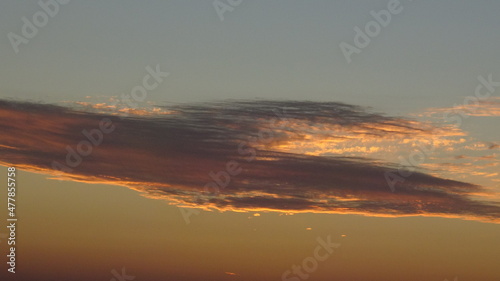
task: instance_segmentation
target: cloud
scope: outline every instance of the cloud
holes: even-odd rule
[[[500,117],[500,97],[492,97],[487,99],[477,99],[473,102],[468,103],[460,105],[456,105],[452,107],[433,108],[428,109],[422,116],[430,116],[438,114],[452,114],[464,116],[489,117]]]
[[[430,216],[455,217],[499,223],[500,207],[494,203],[472,199],[473,195],[486,194],[484,189],[474,184],[442,178],[416,171],[398,186],[397,192],[391,192],[384,176],[387,171],[397,173],[398,166],[370,158],[346,156],[339,153],[328,156],[296,152],[296,146],[301,144],[321,146],[326,142],[333,143],[355,138],[376,140],[430,136],[434,134],[457,136],[460,132],[452,129],[446,130],[408,119],[391,117],[369,112],[366,108],[334,102],[323,103],[299,101],[229,101],[213,103],[178,105],[161,108],[165,114],[119,116],[114,114],[83,111],[53,105],[0,101],[0,151],[2,164],[53,175],[58,174],[67,179],[94,183],[99,182],[126,186],[139,191],[146,197],[166,200],[180,206],[239,211],[258,211],[338,213],[378,216]],[[102,142],[91,147],[82,145],[83,141],[97,142],[102,128]]]

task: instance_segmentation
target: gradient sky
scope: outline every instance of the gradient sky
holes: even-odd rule
[[[78,103],[88,110],[141,84],[147,67],[160,65],[161,70],[170,74],[157,88],[149,92],[144,105],[167,106],[234,99],[329,102],[371,107],[370,111],[405,120],[418,120],[417,128],[429,121],[438,128],[444,128],[442,113],[452,110],[473,94],[480,76],[492,75],[494,81],[500,81],[499,28],[500,2],[493,0],[469,1],[420,1],[400,0],[403,11],[391,20],[360,54],[353,54],[351,63],[347,63],[339,46],[342,41],[353,45],[354,26],[362,27],[372,19],[369,11],[386,9],[388,0],[336,1],[276,1],[244,0],[220,21],[212,1],[70,1],[15,54],[7,36],[10,31],[21,35],[22,17],[30,18],[41,9],[35,1],[0,1],[0,100],[53,104],[72,107]],[[437,280],[447,279],[497,281],[500,277],[498,269],[500,228],[498,224],[439,217],[412,217],[390,218],[335,214],[268,212],[246,210],[242,212],[199,211],[187,225],[178,208],[162,200],[147,198],[135,191],[109,182],[95,184],[70,180],[56,180],[32,171],[19,171],[19,189],[18,272],[13,279],[2,266],[0,280],[110,280],[112,270],[124,267],[139,280],[280,280],[282,273],[309,256],[317,245],[316,238],[329,236],[342,245],[311,274],[310,280]],[[496,192],[500,191],[499,179],[498,170],[499,156],[498,148],[476,150],[466,146],[499,144],[499,87],[492,97],[477,107],[487,113],[468,116],[457,130],[465,136],[432,133],[431,139],[442,144],[435,155],[421,166],[424,172],[437,177],[484,186]],[[364,147],[386,147],[379,152],[347,152],[353,143],[341,144],[346,153],[338,155],[328,147],[318,145],[317,135],[311,134],[313,142],[290,143],[279,152],[315,155],[365,157],[398,164],[398,156],[408,157],[410,147],[388,148],[400,145],[400,138],[388,136],[377,140],[365,139]],[[0,160],[4,166],[15,161],[2,150]],[[427,138],[426,134],[414,134],[408,139],[412,142]],[[6,242],[1,238],[0,245],[4,262]],[[31,136],[28,130],[20,139],[19,146]],[[4,134],[0,139],[3,146],[10,137]],[[0,218],[5,222],[6,210],[0,212]],[[6,167],[1,167],[1,177],[6,176]],[[10,119],[0,116],[1,123]],[[0,189],[5,199],[5,186]]]

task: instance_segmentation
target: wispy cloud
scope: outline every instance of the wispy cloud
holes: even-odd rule
[[[161,110],[170,114],[137,115],[121,118],[112,114],[81,111],[52,105],[0,101],[0,150],[2,163],[49,174],[55,174],[54,163],[59,163],[65,178],[88,182],[102,182],[126,186],[142,192],[147,197],[167,200],[172,203],[184,206],[240,211],[265,210],[287,212],[313,212],[358,214],[378,216],[410,216],[415,215],[453,217],[495,222],[500,221],[500,206],[494,203],[473,199],[472,195],[485,194],[485,190],[477,185],[430,175],[415,171],[393,194],[388,188],[383,174],[387,171],[398,171],[396,165],[370,158],[347,156],[339,152],[323,155],[298,151],[298,147],[322,146],[325,142],[342,143],[347,139],[356,140],[412,139],[416,136],[462,136],[461,132],[452,128],[439,128],[409,119],[390,117],[370,112],[365,108],[339,103],[325,103],[290,101],[240,101],[171,106]],[[75,152],[78,143],[86,139],[82,132],[98,128],[103,119],[109,119],[114,129],[111,133],[103,135],[103,141],[92,149],[77,166],[65,165],[69,145]],[[217,195],[203,192],[207,183],[214,181],[214,177],[227,184]],[[228,161],[234,161],[241,170],[237,175],[228,179],[219,171],[226,171]],[[273,136],[266,141],[256,141],[258,134],[264,130]]]
[[[456,114],[464,116],[489,117],[496,117],[500,116],[500,97],[492,97],[487,99],[477,99],[473,102],[468,103],[460,105],[456,105],[452,107],[430,108],[425,111],[421,116],[430,116],[438,114],[442,114],[446,113],[451,114]]]

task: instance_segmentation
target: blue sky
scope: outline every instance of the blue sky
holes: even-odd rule
[[[40,8],[35,1],[2,1],[0,25],[0,59],[0,92],[2,97],[50,102],[64,100],[84,100],[86,96],[106,96],[128,91],[141,81],[146,66],[158,64],[172,75],[147,99],[160,102],[186,102],[231,98],[302,99],[336,101],[372,106],[383,111],[403,112],[434,106],[451,106],[472,93],[479,75],[500,73],[497,49],[500,39],[498,32],[500,3],[495,1],[407,1],[401,1],[402,12],[393,16],[391,20],[360,54],[354,54],[352,63],[347,63],[339,47],[340,42],[353,43],[355,25],[362,27],[372,19],[369,11],[385,9],[389,1],[244,1],[232,11],[224,13],[224,21],[220,20],[211,1],[72,1],[60,7],[60,11],[27,43],[19,46],[19,53],[15,54],[7,36],[10,31],[21,35],[22,17],[30,18]]]

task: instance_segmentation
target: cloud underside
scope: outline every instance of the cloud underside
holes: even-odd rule
[[[239,211],[265,210],[285,212],[306,212],[360,214],[374,216],[410,216],[414,215],[463,218],[498,223],[500,219],[500,207],[494,203],[473,199],[472,196],[486,193],[480,186],[415,172],[397,183],[395,192],[391,192],[386,175],[398,175],[398,167],[392,164],[361,157],[322,156],[285,152],[283,148],[302,141],[310,143],[310,139],[346,139],[345,132],[351,132],[350,138],[378,138],[432,135],[437,130],[414,121],[371,113],[364,108],[346,104],[287,101],[238,101],[172,106],[165,109],[171,114],[143,116],[124,116],[86,112],[53,105],[0,101],[0,155],[1,163],[78,181],[123,185],[141,192],[147,197],[167,200],[180,206]],[[94,132],[105,119],[110,119],[114,131],[102,134],[102,143],[92,147],[92,152],[76,161],[74,155],[68,158],[68,151],[77,151],[79,143],[88,139],[82,131]],[[343,134],[331,133],[341,129]]]

